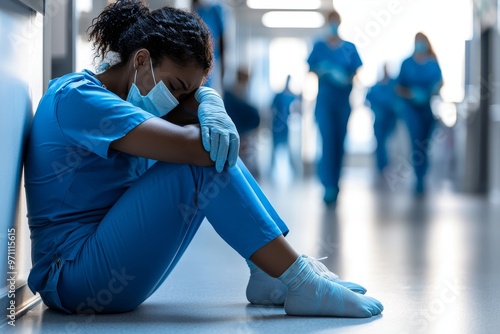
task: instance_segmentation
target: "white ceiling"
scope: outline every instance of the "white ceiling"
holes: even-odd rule
[[[263,25],[261,21],[262,15],[269,10],[265,10],[251,9],[246,6],[246,0],[223,0],[223,2],[234,16],[234,22],[238,25],[238,29],[243,29],[251,31],[252,36],[257,37],[301,37],[305,38],[317,33],[319,29],[301,28],[300,29],[294,28],[268,28]],[[326,15],[333,8],[332,4],[332,0],[321,0],[321,7],[318,11]]]

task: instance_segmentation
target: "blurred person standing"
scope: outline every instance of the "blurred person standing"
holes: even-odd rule
[[[441,69],[434,51],[427,36],[422,33],[417,33],[415,37],[414,51],[412,55],[403,61],[397,81],[396,86],[396,92],[401,98],[401,111],[409,132],[412,151],[411,156],[411,160],[416,178],[416,182],[414,190],[416,195],[422,195],[425,191],[425,177],[428,167],[428,147],[435,121],[431,107],[431,97],[438,94],[443,84]]]
[[[288,123],[291,112],[296,111],[300,114],[300,96],[293,93],[290,89],[290,83],[291,77],[289,74],[286,79],[285,86],[283,90],[275,95],[271,104],[272,118],[271,125],[273,144],[271,162],[271,170],[275,167],[277,150],[280,146],[285,146],[287,149],[290,165],[295,173],[298,171],[298,166],[295,164],[288,140],[289,134],[289,127]]]
[[[223,93],[224,61],[224,46],[225,40],[224,36],[225,26],[225,18],[224,9],[221,4],[213,0],[192,0],[192,5],[193,9],[207,25],[211,34],[213,44],[214,60],[212,71],[205,85],[206,86],[213,88],[221,94]]]
[[[396,80],[389,75],[387,67],[387,64],[384,64],[382,78],[373,86],[369,88],[366,97],[366,105],[371,108],[374,116],[374,133],[377,143],[375,154],[377,170],[381,176],[388,164],[387,142],[395,127],[397,119],[396,108],[396,100],[395,87]]]
[[[319,83],[315,114],[322,140],[322,156],[318,164],[318,176],[324,187],[324,201],[328,206],[336,203],[339,191],[339,183],[344,153],[344,145],[351,108],[349,99],[352,88],[353,79],[358,69],[363,64],[354,44],[340,38],[338,32],[341,18],[338,12],[334,10],[328,14],[328,24],[329,32],[326,38],[315,43],[312,51],[307,60],[310,70],[318,75]]]
[[[257,136],[256,133],[261,121],[259,110],[249,101],[248,94],[248,86],[250,79],[250,73],[245,67],[240,66],[237,70],[235,83],[224,89],[223,99],[226,110],[234,123],[240,136],[240,157],[245,163],[254,177],[258,177],[260,173],[258,167],[256,153]]]

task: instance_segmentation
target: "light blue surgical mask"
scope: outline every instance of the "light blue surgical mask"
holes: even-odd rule
[[[426,43],[422,41],[416,41],[415,44],[415,53],[422,53],[427,52],[428,48]]]
[[[155,78],[151,60],[150,63],[151,69],[155,85],[146,96],[142,96],[136,84],[137,74],[137,68],[134,77],[134,81],[128,93],[127,101],[136,106],[156,116],[161,117],[167,114],[176,107],[179,103],[177,99],[173,95],[162,81],[157,83]]]
[[[329,24],[329,29],[331,34],[335,36],[339,35],[338,34],[338,32],[339,24],[337,22],[333,22]]]

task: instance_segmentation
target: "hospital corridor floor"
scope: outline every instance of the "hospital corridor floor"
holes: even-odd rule
[[[245,263],[214,231],[205,221],[184,256],[161,288],[136,310],[125,314],[103,315],[64,315],[49,309],[41,303],[17,320],[15,328],[3,328],[8,332],[28,334],[69,333],[233,333],[237,334],[262,333],[357,333],[411,334],[416,333],[500,333],[500,205],[491,203],[485,196],[457,193],[444,182],[436,182],[424,198],[415,198],[407,188],[393,189],[376,181],[369,169],[346,168],[341,183],[342,190],[336,208],[326,208],[322,202],[322,189],[314,176],[290,182],[273,182],[267,179],[261,181],[262,187],[291,230],[287,238],[298,252],[322,259],[324,264],[343,279],[361,284],[367,288],[367,294],[380,300],[386,307],[382,315],[367,319],[295,317],[286,315],[282,307],[254,307],[246,301],[245,292],[249,271]]]

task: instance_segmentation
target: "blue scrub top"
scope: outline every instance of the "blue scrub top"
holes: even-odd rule
[[[290,113],[290,108],[292,104],[298,97],[290,91],[285,90],[275,95],[271,105],[273,111],[272,126],[273,134],[277,135],[282,134],[288,133],[288,120]]]
[[[258,109],[252,105],[244,99],[238,96],[234,93],[228,90],[223,93],[223,98],[225,109],[235,125],[238,132],[240,136],[246,135],[249,132],[255,129],[259,126],[260,122],[260,115]]]
[[[110,143],[124,136],[138,125],[154,116],[122,99],[105,88],[92,72],[86,70],[82,72],[69,74],[51,81],[47,91],[41,100],[33,120],[25,165],[25,185],[27,198],[29,226],[31,231],[33,268],[28,279],[28,284],[32,291],[38,291],[45,286],[51,262],[60,257],[67,259],[73,258],[87,237],[92,233],[111,207],[137,178],[147,170],[147,159],[133,156],[110,149]]]
[[[394,111],[394,106],[397,98],[398,98],[395,92],[396,80],[394,79],[388,79],[385,81],[380,81],[370,88],[366,96],[366,100],[368,100],[370,104],[370,108],[375,112],[383,112],[385,111],[390,112]]]
[[[358,68],[362,66],[362,61],[354,44],[347,41],[341,41],[338,45],[334,46],[324,40],[320,40],[315,43],[312,51],[307,60],[310,69],[314,71],[321,64],[328,64],[334,67],[340,68],[347,76],[353,76],[356,72]],[[352,83],[346,86],[341,88],[335,85],[328,79],[320,76],[319,81],[318,100],[325,99],[330,100],[334,97],[343,97],[348,99],[352,88]]]
[[[411,89],[412,88],[417,88],[426,92],[430,95],[438,83],[442,81],[442,73],[438,62],[433,58],[428,58],[425,62],[421,63],[417,62],[412,56],[403,61],[397,82],[400,86]]]

